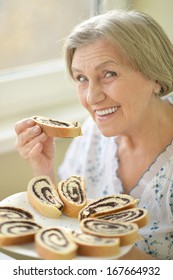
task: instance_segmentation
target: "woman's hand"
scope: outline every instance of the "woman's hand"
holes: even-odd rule
[[[44,175],[48,175],[53,181],[54,182],[55,181],[54,172],[54,162],[55,148],[55,144],[53,138],[48,137],[41,129],[38,125],[35,125],[35,122],[31,119],[27,118],[29,119],[24,119],[16,123],[15,128],[16,133],[17,135],[16,144],[16,148],[22,158],[28,161],[32,168],[35,176]]]

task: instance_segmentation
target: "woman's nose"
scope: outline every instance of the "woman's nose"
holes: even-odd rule
[[[105,98],[105,94],[100,84],[98,83],[90,83],[88,88],[87,97],[87,102],[89,105],[93,105],[98,103],[104,100]]]

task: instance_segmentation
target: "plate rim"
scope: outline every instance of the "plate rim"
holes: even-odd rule
[[[59,218],[55,219],[48,218],[41,215],[31,206],[27,197],[27,192],[25,191],[21,192],[15,193],[11,195],[0,201],[0,206],[12,206],[22,208],[26,209],[25,208],[23,206],[16,204],[16,200],[14,203],[14,199],[21,199],[21,198],[26,200],[28,204],[26,210],[30,211],[33,215],[34,217],[34,221],[38,222],[38,224],[41,224],[37,220],[37,216],[39,216],[45,221],[50,220],[50,222],[54,220],[55,221],[56,221],[63,218],[64,216],[66,220],[70,219],[72,223],[75,219],[76,223],[78,220],[74,218],[66,217],[68,216],[61,214],[63,215]],[[34,242],[30,242],[32,243],[21,244],[23,245],[2,246],[0,247],[3,249],[7,252],[9,252],[13,253],[17,255],[20,255],[26,258],[27,257],[40,260],[41,259],[40,257],[34,249]],[[132,245],[122,246],[120,247],[120,251],[118,254],[108,257],[90,257],[82,255],[78,255],[72,260],[108,260],[117,259],[123,256],[129,252],[134,245],[135,244],[130,244]],[[28,246],[31,247],[32,251],[34,254],[33,255],[26,251]],[[67,229],[68,228],[61,226],[63,225],[59,226],[57,225],[59,227],[63,227],[66,231]],[[24,248],[24,253],[22,253],[22,248]]]

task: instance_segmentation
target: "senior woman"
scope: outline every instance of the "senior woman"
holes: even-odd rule
[[[76,85],[77,94],[81,103],[91,115],[83,125],[83,136],[75,139],[70,146],[66,154],[64,161],[59,170],[59,175],[62,180],[73,174],[85,176],[88,197],[95,198],[115,193],[126,193],[139,199],[139,207],[147,208],[149,215],[149,224],[140,230],[143,240],[137,243],[122,259],[173,259],[173,112],[173,99],[170,93],[173,89],[173,46],[164,31],[149,15],[135,11],[112,11],[94,17],[78,25],[67,38],[65,45],[65,51],[68,70]],[[31,119],[25,119],[16,124],[17,141],[16,146],[21,156],[29,161],[35,175],[48,175],[56,182],[56,177],[54,173],[54,146],[53,139],[47,137]]]

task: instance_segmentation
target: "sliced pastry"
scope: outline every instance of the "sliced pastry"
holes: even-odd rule
[[[106,196],[104,197],[93,201],[86,206],[81,210],[79,214],[79,218],[80,220],[85,218],[92,217],[97,217],[104,214],[114,213],[124,209],[133,208],[131,207],[136,207],[138,200],[137,200],[130,196],[125,194],[116,194],[118,195],[114,195]]]
[[[9,219],[11,220],[7,220],[0,222],[0,246],[6,246],[13,245],[22,244],[34,241],[34,237],[37,231],[38,232],[41,228],[41,226],[35,222],[31,220],[17,219]]]
[[[117,255],[119,252],[120,245],[120,241],[119,238],[108,238],[100,237],[89,234],[88,234],[81,232],[72,231],[71,234],[74,241],[78,246],[78,254],[80,255],[92,257],[109,257]]]
[[[68,260],[72,259],[76,256],[77,252],[77,246],[70,237],[69,233],[62,229],[54,227],[49,227],[51,228],[45,228],[41,230],[36,234],[35,239],[35,243],[36,251],[38,254],[42,259],[51,260]]]
[[[33,116],[32,118],[35,122],[35,123],[39,125],[46,134],[51,137],[67,138],[71,138],[82,135],[81,127],[80,123],[76,121],[74,122],[70,122],[57,120],[45,117],[39,116]]]
[[[116,213],[108,214],[99,216],[98,218],[101,219],[113,222],[116,222],[120,221],[125,222],[132,222],[137,224],[139,228],[144,227],[148,222],[148,213],[146,209],[140,208],[132,208],[130,209],[124,210]]]
[[[32,179],[31,179],[28,185],[27,193],[29,201],[33,208],[39,213],[44,216],[51,218],[58,218],[61,216],[63,209],[63,203],[61,200],[55,187],[48,176],[39,176]]]
[[[78,216],[79,211],[86,205],[87,201],[86,197],[85,182],[83,178],[79,176],[76,176],[74,175],[65,180],[59,182],[57,189],[60,197],[64,205],[63,213],[70,217],[77,218]]]
[[[25,210],[25,209],[12,206],[0,206],[0,221],[2,221],[8,219],[34,219],[33,215],[28,211]]]
[[[138,227],[135,223],[117,222],[111,222],[99,219],[93,218],[85,218],[87,219],[83,219],[80,223],[81,230],[85,233],[90,234],[97,236],[109,238],[119,238],[120,240],[120,246],[123,246],[132,244],[138,240],[139,240]]]

